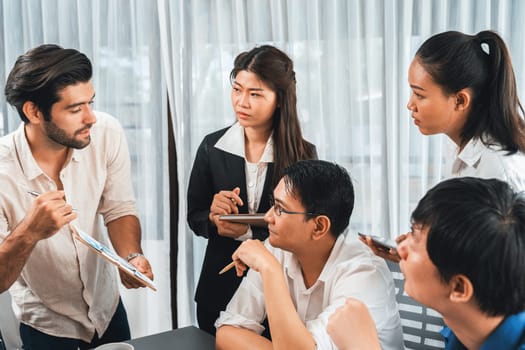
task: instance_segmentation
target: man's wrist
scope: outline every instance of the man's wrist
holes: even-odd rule
[[[129,254],[126,258],[126,261],[129,262],[134,259],[138,257],[145,257],[144,254],[140,253],[133,253]]]
[[[31,230],[29,224],[28,226],[23,219],[6,238],[6,240],[14,240],[27,246],[35,246],[42,238],[41,233]]]

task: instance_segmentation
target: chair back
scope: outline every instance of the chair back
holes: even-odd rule
[[[0,350],[6,350],[6,348],[2,335],[1,330],[0,332]]]
[[[402,324],[405,347],[408,349],[419,350],[440,350],[444,349],[444,340],[440,332],[444,325],[441,315],[435,311],[422,305],[411,298],[404,292],[404,277],[400,270],[398,263],[387,261],[387,265],[392,273],[396,290],[396,300],[398,304]]]

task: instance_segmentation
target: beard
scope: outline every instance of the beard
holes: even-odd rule
[[[88,129],[93,125],[89,125],[78,130],[74,132],[73,136],[69,136],[66,131],[60,128],[52,121],[45,121],[44,126],[45,130],[47,134],[48,138],[56,143],[70,148],[79,149],[85,148],[89,144],[91,140],[91,136],[88,136],[87,138],[79,140],[75,139],[75,136],[87,129]]]

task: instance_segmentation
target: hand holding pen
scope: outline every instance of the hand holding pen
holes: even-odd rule
[[[264,246],[264,242],[248,239],[242,243],[232,255],[232,262],[224,267],[218,274],[222,274],[234,267],[236,268],[236,273],[238,277],[242,277],[247,269],[248,267],[258,272],[263,273],[263,271],[275,271],[281,269],[281,265],[269,250]]]
[[[212,202],[210,206],[210,220],[212,220],[211,215],[239,214],[238,206],[243,206],[243,202],[240,196],[240,189],[241,188],[237,187],[231,190],[223,190],[215,194],[213,198]]]
[[[220,215],[233,214],[239,214],[239,209],[238,207],[244,204],[240,196],[240,187],[235,187],[232,191],[223,190],[215,194],[212,202],[210,206],[209,220],[217,227],[217,233],[222,236],[235,239],[245,234],[249,229],[248,224],[236,223],[220,220]]]
[[[24,231],[33,236],[35,240],[39,240],[49,238],[57,232],[65,225],[76,219],[77,215],[71,206],[65,200],[65,196],[64,191],[52,191],[41,194],[34,191],[27,191],[29,195],[36,197],[22,221],[19,225],[24,225]]]

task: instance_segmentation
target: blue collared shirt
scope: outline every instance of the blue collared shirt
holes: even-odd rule
[[[524,341],[525,335],[525,311],[517,314],[509,316],[491,333],[479,350],[491,350],[495,349],[500,350],[525,350],[525,345]],[[462,350],[467,349],[458,339],[452,331],[451,329],[445,326],[441,332],[441,333],[445,339],[445,350]]]

